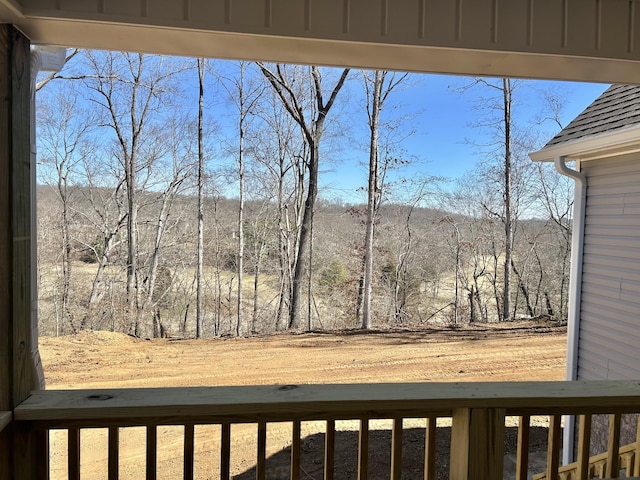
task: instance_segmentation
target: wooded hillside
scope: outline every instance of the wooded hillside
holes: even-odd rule
[[[566,317],[572,185],[546,167],[532,164],[525,155],[536,147],[535,124],[514,114],[514,98],[527,82],[471,80],[467,87],[485,89],[489,100],[477,118],[489,145],[476,169],[453,186],[428,173],[404,170],[417,160],[403,154],[404,123],[411,122],[393,102],[394,93],[412,79],[406,74],[343,71],[297,66],[201,61],[119,53],[74,52],[64,72],[40,81],[38,95],[38,213],[40,333],[61,334],[94,328],[121,331],[142,336],[184,335],[189,336],[248,335],[292,328],[297,330],[416,326],[430,322],[446,323],[485,322],[544,315],[561,320]],[[329,162],[340,172],[337,152],[345,150],[345,126],[357,118],[364,120],[364,138],[359,138],[368,165],[367,204],[328,200],[317,177]],[[542,96],[540,102],[559,123],[557,105]],[[348,117],[354,108],[362,109],[360,116]]]

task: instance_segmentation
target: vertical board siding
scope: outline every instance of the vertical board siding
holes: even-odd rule
[[[636,350],[640,342],[640,207],[640,153],[617,158],[596,160],[582,163],[583,171],[588,179],[585,228],[578,370],[578,380],[630,379],[640,378],[640,353]]]
[[[106,16],[112,21],[131,23],[137,22],[200,29],[242,31],[290,36],[309,35],[319,38],[347,39],[358,41],[385,41],[409,44],[455,45],[462,47],[512,49],[523,51],[567,52],[580,55],[607,54],[617,57],[632,56],[638,44],[636,8],[623,1],[582,0],[578,2],[566,0],[472,0],[385,0],[260,0],[21,0],[25,11],[34,16],[58,15],[100,18]]]

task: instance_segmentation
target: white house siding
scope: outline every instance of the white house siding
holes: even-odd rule
[[[619,157],[582,162],[582,170],[587,178],[587,203],[585,225],[581,310],[577,380],[640,379],[640,269],[640,153]],[[591,454],[596,454],[606,450],[608,431],[608,416],[597,416],[593,421]],[[635,441],[636,416],[624,415],[622,425],[621,438],[622,444]]]
[[[640,379],[640,275],[640,153],[620,157],[595,160],[582,163],[582,170],[588,179],[585,227],[581,310],[578,367],[578,380],[630,379]]]

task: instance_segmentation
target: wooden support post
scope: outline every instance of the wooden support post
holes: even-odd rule
[[[11,411],[29,396],[33,384],[31,309],[31,226],[30,203],[31,190],[30,181],[30,41],[12,25],[0,24],[0,411]],[[12,478],[18,480],[36,478],[48,453],[41,451],[46,442],[38,441],[38,435],[27,425],[13,424],[11,428],[5,429],[0,435],[0,450],[7,453],[0,463],[0,478]]]
[[[505,410],[496,408],[484,409],[457,408],[453,410],[450,462],[450,480],[502,480],[503,476],[504,436],[505,426]]]

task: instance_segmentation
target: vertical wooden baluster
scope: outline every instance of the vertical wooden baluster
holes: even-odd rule
[[[291,457],[291,463],[290,480],[300,480],[300,461],[301,439],[301,422],[298,420],[294,420],[292,427],[292,434]]]
[[[231,425],[228,423],[223,423],[221,426],[221,439],[220,476],[221,480],[230,480],[230,463]]]
[[[265,480],[266,476],[266,435],[267,429],[266,422],[258,422],[257,441],[257,452],[256,475],[256,480]]]
[[[110,427],[108,430],[108,480],[117,480],[119,476],[119,427]]]
[[[436,441],[437,421],[437,417],[430,417],[426,419],[425,444],[425,457],[424,476],[424,480],[435,480],[436,478],[435,470],[436,464]]]
[[[640,476],[640,413],[637,417],[637,428],[636,441],[635,454],[633,474],[635,476]]]
[[[519,418],[518,437],[517,448],[516,471],[516,480],[527,480],[528,476],[529,445],[530,435],[530,415],[525,415],[520,417]]]
[[[361,419],[360,424],[358,446],[358,480],[367,480],[368,476],[368,462],[369,440],[369,419]]]
[[[334,480],[335,453],[335,420],[327,420],[325,440],[324,476],[324,480]]]
[[[578,446],[577,457],[576,474],[578,479],[588,478],[589,470],[590,442],[592,417],[591,414],[579,415]]]
[[[402,445],[403,423],[403,418],[395,418],[393,421],[391,447],[391,480],[401,480],[402,458]]]
[[[75,428],[73,429],[68,429],[68,478],[71,480],[80,480],[80,430]]]
[[[184,429],[184,480],[192,480],[194,476],[194,424],[185,424]]]
[[[605,476],[609,478],[619,478],[619,461],[620,439],[621,414],[611,414],[609,417],[609,430],[608,439],[607,460]]]
[[[559,462],[561,442],[561,415],[551,415],[550,420],[548,439],[547,462],[547,480],[557,480],[558,478]]]
[[[153,425],[148,425],[147,428],[146,453],[146,476],[147,480],[155,480],[157,475],[157,426]]]
[[[36,434],[36,453],[37,463],[35,471],[36,478],[41,478],[48,479],[50,476],[50,430],[46,429]]]

